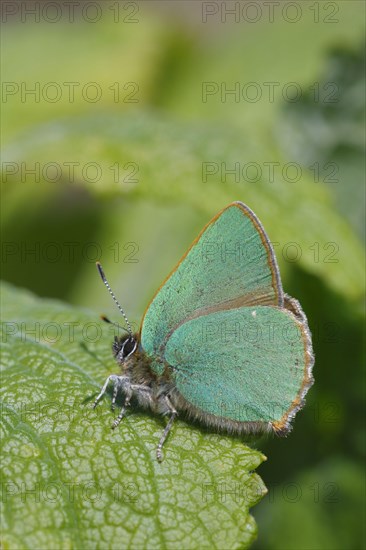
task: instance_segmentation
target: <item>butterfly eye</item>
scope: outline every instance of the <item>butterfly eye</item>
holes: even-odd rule
[[[128,357],[136,350],[137,344],[136,340],[134,338],[128,337],[126,340],[121,343],[119,343],[119,349],[117,354],[117,361],[120,363],[124,362],[124,360]]]
[[[137,345],[137,343],[135,339],[133,338],[128,338],[125,342],[123,346],[123,354],[125,358],[132,354],[136,349]]]

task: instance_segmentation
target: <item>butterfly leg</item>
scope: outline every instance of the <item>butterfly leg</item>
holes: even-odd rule
[[[105,383],[102,388],[99,394],[95,400],[93,406],[94,409],[106,391],[107,388],[109,383],[112,378],[113,375],[112,375],[107,378]]]
[[[115,407],[115,404],[119,388],[119,384],[117,383],[115,383],[113,388],[113,392],[111,406],[112,411],[114,411]]]
[[[164,430],[159,442],[156,453],[157,459],[160,463],[162,460],[162,448],[165,441],[170,431],[174,421],[178,413],[176,411],[168,397],[169,396],[164,396],[165,404],[168,410],[167,412],[171,415],[167,425]]]
[[[130,403],[131,398],[133,394],[133,392],[130,385],[124,388],[126,395],[124,403],[118,416],[114,421],[112,425],[112,429],[114,429],[119,425],[123,418],[126,412],[126,410]]]
[[[126,377],[119,376],[115,375],[110,375],[107,379],[95,401],[93,405],[93,408],[95,408],[105,393],[110,382],[113,382],[114,385],[113,389],[112,406],[112,411],[114,408],[115,402],[118,392],[123,386],[126,379]]]
[[[119,415],[113,423],[112,428],[115,429],[119,424],[123,418],[125,414],[127,408],[133,395],[137,397],[139,403],[146,406],[151,406],[152,400],[152,390],[148,386],[132,384],[128,383],[126,377],[121,383],[124,392],[126,396],[123,406]]]

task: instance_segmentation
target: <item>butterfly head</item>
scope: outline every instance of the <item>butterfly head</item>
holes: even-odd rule
[[[118,363],[121,364],[136,351],[137,347],[137,340],[133,336],[129,335],[120,337],[115,336],[114,341],[112,347],[113,354]]]

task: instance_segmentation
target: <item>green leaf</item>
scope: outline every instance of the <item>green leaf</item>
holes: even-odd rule
[[[261,453],[243,445],[238,439],[204,432],[179,420],[173,428],[165,447],[164,461],[160,464],[155,459],[155,449],[164,425],[164,419],[132,410],[116,432],[109,429],[113,418],[108,395],[96,410],[92,409],[93,398],[108,374],[117,371],[111,356],[112,327],[98,321],[93,313],[72,308],[59,302],[39,299],[28,292],[2,284],[3,303],[2,386],[3,413],[2,418],[2,500],[3,504],[2,537],[5,548],[220,548],[248,548],[256,535],[256,525],[248,509],[258,502],[266,492],[263,482],[253,471],[265,458]]]

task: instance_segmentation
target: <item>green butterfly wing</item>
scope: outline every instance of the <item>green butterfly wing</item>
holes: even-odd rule
[[[225,425],[232,431],[255,431],[271,428],[281,433],[287,433],[292,418],[303,403],[303,397],[312,383],[311,369],[313,361],[310,338],[305,317],[297,301],[287,297],[288,305],[291,309],[263,306],[244,307],[214,312],[194,318],[180,325],[171,335],[166,344],[164,358],[171,367],[170,375],[183,399],[180,405],[194,416],[204,418],[206,424]]]
[[[160,288],[146,310],[141,327],[141,345],[145,352],[156,360],[152,367],[159,375],[163,369],[162,361],[167,340],[173,331],[185,321],[211,311],[229,309],[253,305],[269,305],[283,307],[284,297],[277,264],[272,247],[261,224],[253,212],[239,201],[231,204],[215,216],[204,229]]]

